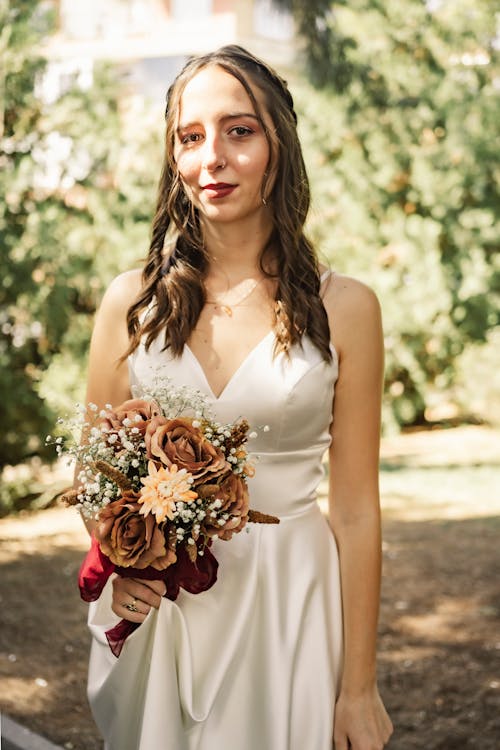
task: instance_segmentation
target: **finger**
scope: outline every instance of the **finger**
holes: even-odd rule
[[[162,599],[161,595],[144,581],[139,579],[131,578],[122,578],[118,575],[113,581],[113,589],[112,610],[119,616],[132,622],[143,622],[152,607],[158,609]],[[165,583],[161,582],[155,582],[155,589],[162,591],[165,587]]]
[[[151,608],[147,605],[142,605],[137,601],[133,599],[127,602],[113,602],[112,607],[112,611],[121,618],[128,621],[136,623],[142,623],[146,617]],[[135,609],[132,611],[129,607],[133,605]]]
[[[162,580],[143,580],[142,583],[153,590],[157,594],[162,598],[166,593],[166,583]]]
[[[113,583],[113,593],[111,609],[115,614],[123,619],[136,623],[142,623],[151,609],[151,605],[139,597],[144,591],[151,591],[146,587],[138,586],[130,580],[124,585],[117,578]]]
[[[122,578],[118,576],[113,580],[113,601],[117,601],[122,600],[128,602],[127,596],[134,598],[141,602],[143,602],[151,607],[159,608],[161,600],[162,594],[165,588],[164,582],[160,581],[154,582],[144,581],[140,579],[132,578]],[[155,583],[155,587],[147,585],[151,583]]]
[[[136,579],[131,579],[132,583],[128,590],[135,598],[149,607],[159,608],[161,602],[162,596],[159,592],[147,584],[150,582],[141,581]]]
[[[342,735],[334,735],[333,750],[349,750],[350,744],[346,735]]]

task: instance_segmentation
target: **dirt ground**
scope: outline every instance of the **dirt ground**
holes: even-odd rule
[[[380,625],[380,688],[396,728],[389,750],[500,750],[500,506],[498,502],[500,479],[500,433],[474,427],[446,431],[412,434],[384,441],[383,452],[384,562],[384,576]],[[75,579],[88,540],[73,510],[53,508],[39,512],[0,520],[0,709],[16,720],[70,750],[96,750],[102,746],[86,703],[85,686],[89,639],[85,623],[87,606],[79,599]],[[466,493],[461,487],[450,490],[445,502],[425,487],[427,475],[435,483],[460,467],[470,485]],[[474,491],[474,471],[486,466],[488,482]],[[492,495],[493,477],[497,479],[496,498]],[[392,481],[399,471],[400,487]]]

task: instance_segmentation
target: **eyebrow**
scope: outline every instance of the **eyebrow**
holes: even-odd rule
[[[246,118],[250,118],[258,122],[259,122],[259,118],[254,113],[246,112],[238,112],[234,113],[230,113],[222,116],[220,119],[222,122],[233,119]],[[176,127],[176,132],[179,133],[192,127],[199,124],[199,121],[194,121],[184,124],[179,124],[177,128]]]

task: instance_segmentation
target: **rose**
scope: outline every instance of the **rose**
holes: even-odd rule
[[[101,421],[101,425],[107,432],[116,432],[123,428],[125,420],[130,420],[132,427],[136,427],[142,435],[144,434],[149,423],[153,417],[157,417],[160,413],[159,407],[153,402],[147,401],[143,399],[129,399],[124,402],[113,410],[107,410]]]
[[[175,551],[167,546],[164,532],[161,527],[156,524],[154,516],[150,514],[145,517],[140,514],[141,505],[137,501],[138,495],[133,492],[124,492],[118,499],[110,503],[100,511],[97,525],[93,533],[99,544],[102,552],[116,565],[122,567],[134,567],[140,569],[150,566],[158,570],[163,570],[176,561]]]
[[[198,489],[199,496],[209,497],[220,501],[221,505],[216,511],[217,517],[211,516],[209,511],[203,522],[202,529],[208,536],[217,536],[224,540],[230,540],[233,534],[241,531],[247,523],[249,507],[248,487],[244,479],[231,472],[218,483],[214,485],[206,485]],[[222,526],[218,521],[225,515],[229,517]]]
[[[193,426],[192,420],[184,418],[168,419],[161,417],[156,417],[151,420],[146,431],[145,438],[147,457],[169,466],[176,465],[179,470],[185,468],[193,477],[195,487],[200,481],[209,482],[229,470],[229,465],[225,458],[224,453],[207,439],[199,428]]]

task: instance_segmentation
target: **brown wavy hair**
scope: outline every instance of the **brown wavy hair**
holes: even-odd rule
[[[163,332],[165,348],[169,347],[175,356],[180,356],[206,301],[204,281],[209,267],[198,212],[187,197],[173,156],[177,114],[181,96],[186,85],[202,68],[211,65],[219,66],[236,78],[248,94],[268,143],[270,156],[261,190],[262,199],[271,209],[274,224],[270,239],[261,252],[260,269],[263,275],[276,279],[275,308],[275,352],[287,352],[306,333],[327,361],[331,359],[329,324],[320,295],[320,277],[318,261],[312,246],[303,232],[310,201],[309,184],[297,132],[297,120],[292,97],[284,80],[271,68],[240,46],[230,45],[211,53],[190,59],[170,87],[167,94],[165,156],[160,179],[149,254],[143,271],[141,293],[128,310],[127,321],[130,343],[124,358],[133,352],[144,336],[146,349]],[[258,87],[263,94],[267,110],[274,127],[273,137],[266,125],[252,87]],[[271,170],[275,180],[269,193],[268,186]],[[273,262],[275,273],[271,273],[269,261]]]

